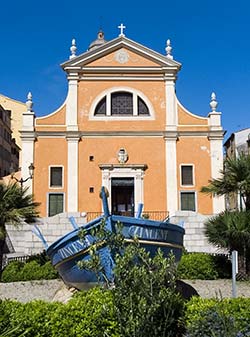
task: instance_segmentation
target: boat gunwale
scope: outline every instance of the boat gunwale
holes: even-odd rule
[[[171,242],[150,240],[150,239],[144,240],[146,239],[138,239],[138,241],[140,244],[147,245],[154,245],[170,247],[171,249],[171,247],[182,250],[184,249],[184,246],[179,244],[176,244]],[[67,257],[53,265],[55,268],[66,262],[67,262],[79,256],[82,256],[87,255],[90,249],[90,247],[85,248],[85,249],[75,253]],[[104,247],[105,245],[105,241],[99,241],[101,242],[97,242],[98,249],[100,249]],[[132,238],[125,238],[125,243],[130,243],[134,242]]]
[[[67,241],[71,239],[81,230],[88,230],[91,226],[98,225],[103,220],[111,219],[111,222],[118,222],[125,223],[126,228],[126,224],[131,225],[142,227],[146,227],[157,228],[165,230],[176,231],[184,235],[185,231],[184,228],[180,227],[179,225],[170,223],[140,218],[116,215],[111,215],[107,217],[103,215],[103,216],[97,218],[67,233],[58,239],[49,246],[46,250],[48,254],[55,249],[57,249]]]

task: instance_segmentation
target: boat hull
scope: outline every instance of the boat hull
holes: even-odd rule
[[[78,262],[90,259],[89,250],[92,244],[96,243],[96,238],[91,235],[91,229],[104,221],[108,230],[115,231],[115,224],[122,223],[122,232],[125,238],[125,242],[129,243],[132,242],[134,237],[138,239],[140,246],[146,249],[150,254],[150,256],[154,256],[159,248],[166,258],[172,251],[177,262],[180,260],[183,247],[183,243],[184,229],[180,226],[164,222],[153,221],[146,219],[111,215],[108,217],[101,217],[69,233],[62,237],[47,248],[47,252],[54,266],[63,280],[68,286],[80,289],[86,289],[90,284],[98,282],[94,272],[84,269],[80,269],[77,264]],[[109,280],[113,280],[113,274],[114,262],[109,249],[103,242],[98,249],[98,253],[106,276]],[[79,231],[83,228],[86,233],[84,239],[79,239]]]

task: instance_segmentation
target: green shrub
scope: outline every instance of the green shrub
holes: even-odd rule
[[[184,252],[181,260],[178,266],[178,277],[182,279],[206,279],[231,278],[231,262],[226,255],[219,255],[215,254],[215,255],[204,253],[192,253]]]
[[[21,279],[21,271],[24,265],[24,263],[20,261],[12,261],[5,267],[2,273],[2,280],[3,282],[7,282],[20,281]]]
[[[60,306],[53,316],[51,321],[53,329],[51,337],[68,336],[80,337],[82,336],[105,337],[103,336],[117,337],[119,336],[118,331],[118,323],[116,320],[112,297],[112,292],[99,288],[95,288],[85,292],[78,292],[65,306]]]
[[[28,256],[30,257],[26,260],[26,264],[27,263],[31,261],[36,261],[40,266],[41,264],[41,266],[50,261],[49,257],[46,252],[45,250],[40,253],[34,255]]]
[[[58,277],[58,274],[49,261],[42,265],[39,264],[36,260],[32,260],[32,261],[24,263],[23,262],[15,261],[11,262],[7,265],[3,271],[2,276],[2,282],[11,282],[22,281],[47,279],[54,279]]]
[[[112,295],[110,291],[95,288],[87,292],[80,292],[66,304],[60,303],[49,303],[41,301],[35,301],[24,304],[9,300],[0,302],[0,331],[10,330],[16,328],[11,332],[11,337],[19,337],[23,334],[27,337],[80,337],[84,336],[89,337],[119,337],[117,323],[114,317],[114,309],[112,301]]]
[[[219,275],[218,271],[216,269],[216,264],[214,260],[213,256],[205,253],[189,253],[183,255],[178,265],[178,269],[177,270],[179,278],[184,279],[200,279],[204,280],[208,279],[210,280],[217,279]]]
[[[225,299],[221,300],[217,299],[205,299],[194,297],[187,303],[186,310],[185,319],[188,333],[187,336],[192,337],[200,337],[198,336],[207,337],[245,337],[250,335],[250,298]]]

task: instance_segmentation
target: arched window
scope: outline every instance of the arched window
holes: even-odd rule
[[[95,111],[95,115],[102,115],[100,116],[106,115],[106,95],[97,105]]]
[[[143,100],[138,96],[138,115],[149,115],[149,110],[147,106]]]
[[[131,93],[125,92],[116,92],[111,94],[111,115],[133,115],[133,96]]]
[[[100,100],[96,106],[94,116],[100,117],[107,116],[117,116],[121,117],[132,116],[150,116],[149,108],[148,107],[141,97],[140,97],[135,93],[124,91],[117,91],[115,92],[109,93]]]

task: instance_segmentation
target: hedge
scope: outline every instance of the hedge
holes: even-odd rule
[[[60,303],[50,303],[42,301],[34,301],[24,304],[8,300],[0,301],[0,331],[10,330],[14,329],[11,334],[11,337],[18,337],[23,334],[27,337],[80,337],[84,336],[89,337],[119,337],[118,326],[114,316],[114,309],[112,302],[111,292],[96,288],[85,292],[80,292],[66,304]]]
[[[178,269],[177,270],[179,279],[193,279],[212,280],[220,278],[231,278],[231,263],[226,256],[220,255],[214,255],[203,253],[185,253],[182,257],[178,265]]]
[[[190,337],[233,337],[245,337],[250,336],[250,298],[222,299],[205,299],[197,297],[193,297],[186,305],[186,310],[185,319],[187,330],[187,336]]]
[[[3,269],[1,281],[4,282],[29,281],[30,280],[40,280],[44,279],[46,280],[58,278],[58,274],[49,261],[42,265],[41,265],[35,260],[31,260],[30,262],[26,262],[14,261],[11,262]]]
[[[111,291],[100,289],[102,288],[95,288],[85,292],[78,292],[67,304],[59,303],[51,303],[40,301],[34,301],[25,304],[10,300],[0,301],[0,331],[12,331],[6,336],[17,337],[24,336],[31,337],[122,337],[119,333],[119,325],[116,318]],[[188,337],[245,337],[250,336],[250,298],[224,299],[203,299],[198,297],[194,297],[185,305],[185,317],[183,317],[187,330],[185,336]]]

